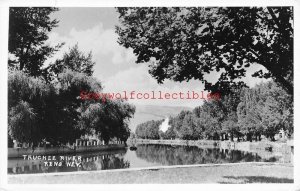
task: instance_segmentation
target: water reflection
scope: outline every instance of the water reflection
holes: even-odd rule
[[[212,163],[216,164],[225,163],[248,162],[275,162],[281,159],[278,157],[272,156],[265,158],[263,158],[256,153],[252,153],[235,150],[231,150],[214,148],[201,148],[194,146],[190,147],[184,146],[176,146],[154,145],[140,145],[136,151],[137,157],[147,160],[149,162],[154,162],[159,163],[163,165],[176,165],[199,164],[203,164]]]
[[[124,155],[126,154],[126,150],[120,150],[116,151],[95,153],[88,153],[81,155],[78,154],[77,156],[81,156],[82,160],[80,166],[76,167],[77,166],[71,167],[66,165],[66,161],[61,161],[63,165],[59,166],[45,166],[44,160],[23,160],[22,158],[14,159],[8,159],[8,174],[17,174],[40,173],[60,172],[83,171],[103,170],[112,169],[116,169],[129,168],[130,164],[128,160],[124,160]],[[57,158],[59,162],[59,157],[57,154]]]
[[[82,153],[77,155],[82,157],[82,162],[80,167],[67,167],[64,160],[62,166],[45,166],[43,160],[23,160],[22,158],[16,159],[8,159],[8,174],[36,173],[65,172],[76,171],[89,171],[96,170],[119,169],[141,167],[169,165],[186,165],[191,164],[224,163],[247,162],[276,162],[281,161],[282,157],[271,152],[257,153],[252,153],[234,150],[229,150],[214,148],[201,148],[194,146],[190,147],[186,146],[151,145],[138,145],[136,151],[131,151],[127,149],[112,151],[88,153]]]

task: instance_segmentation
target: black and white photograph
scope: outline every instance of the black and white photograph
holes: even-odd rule
[[[2,106],[5,111],[6,126],[2,128],[5,135],[5,147],[1,144],[5,153],[5,170],[8,185],[21,184],[32,185],[39,184],[91,184],[95,185],[120,184],[200,184],[276,185],[287,190],[297,190],[294,165],[297,161],[294,156],[295,126],[294,101],[299,94],[295,92],[295,31],[295,5],[289,4],[282,6],[243,6],[218,6],[113,6],[39,6],[38,5],[7,6],[7,35],[5,49],[4,65],[6,69],[4,82],[6,93],[3,98],[7,104]]]

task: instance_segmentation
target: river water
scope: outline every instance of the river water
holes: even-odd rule
[[[214,148],[201,148],[194,146],[180,146],[158,145],[138,145],[137,150],[133,151],[127,148],[121,150],[101,152],[85,153],[81,153],[76,156],[82,159],[77,162],[78,166],[70,161],[60,160],[60,156],[56,155],[56,160],[52,161],[38,160],[25,160],[21,158],[8,159],[8,174],[18,174],[41,173],[61,172],[82,171],[93,171],[113,169],[138,168],[145,167],[179,165],[202,164],[238,163],[236,162],[285,162],[289,160],[287,156],[284,156],[277,153],[268,152],[256,153],[245,152],[236,150],[229,150]]]

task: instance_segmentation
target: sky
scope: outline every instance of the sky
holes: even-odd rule
[[[150,76],[147,64],[135,64],[136,57],[133,53],[132,49],[126,49],[117,43],[118,36],[115,32],[115,26],[118,25],[118,14],[114,8],[68,8],[64,7],[50,16],[59,20],[58,27],[54,28],[49,34],[49,38],[48,43],[55,45],[64,42],[65,44],[54,56],[47,61],[48,64],[56,59],[61,58],[64,52],[77,43],[80,50],[87,53],[92,51],[93,59],[96,63],[94,67],[94,72],[93,76],[101,81],[104,87],[103,92],[108,93],[116,93],[125,91],[130,92],[132,91],[146,93],[153,91],[158,92],[160,91],[168,93],[183,92],[193,91],[198,92],[204,91],[204,85],[199,81],[192,80],[188,82],[175,82],[166,80],[164,84],[158,84],[155,79]],[[193,108],[202,104],[203,100],[200,99],[196,100],[148,100],[142,100],[134,99],[129,101],[134,104],[151,105],[184,106]],[[263,80],[251,77],[251,74],[259,68],[256,66],[252,66],[246,76],[245,82],[251,87]],[[215,75],[211,75],[207,77],[213,82],[219,77]]]

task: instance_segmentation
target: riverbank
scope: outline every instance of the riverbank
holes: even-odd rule
[[[140,139],[135,139],[133,140],[128,140],[127,144],[131,145],[140,144],[155,144],[172,145],[193,146],[197,146],[213,148],[216,147],[216,148],[233,149],[246,151],[257,150],[265,150],[283,152],[288,152],[286,148],[290,148],[286,142],[273,142],[269,141],[245,142],[226,141],[210,140],[162,140]]]
[[[221,164],[199,165],[174,166],[160,167],[154,167],[143,169],[129,169],[111,170],[70,173],[41,174],[25,175],[8,175],[8,182],[14,184],[14,183],[21,184],[21,183],[28,184],[129,184],[152,183],[168,183],[173,184],[196,183],[225,183],[223,184],[231,183],[235,184],[256,183],[293,183],[293,165],[289,164],[267,163],[234,163],[232,164]]]
[[[8,148],[8,158],[23,158],[23,155],[55,155],[74,154],[91,152],[100,151],[108,151],[121,149],[125,149],[125,144],[113,144],[109,145],[94,145],[76,146],[73,148],[68,147],[64,146],[58,147],[48,147],[50,148],[42,147],[37,147],[33,149],[29,147],[30,148]]]

